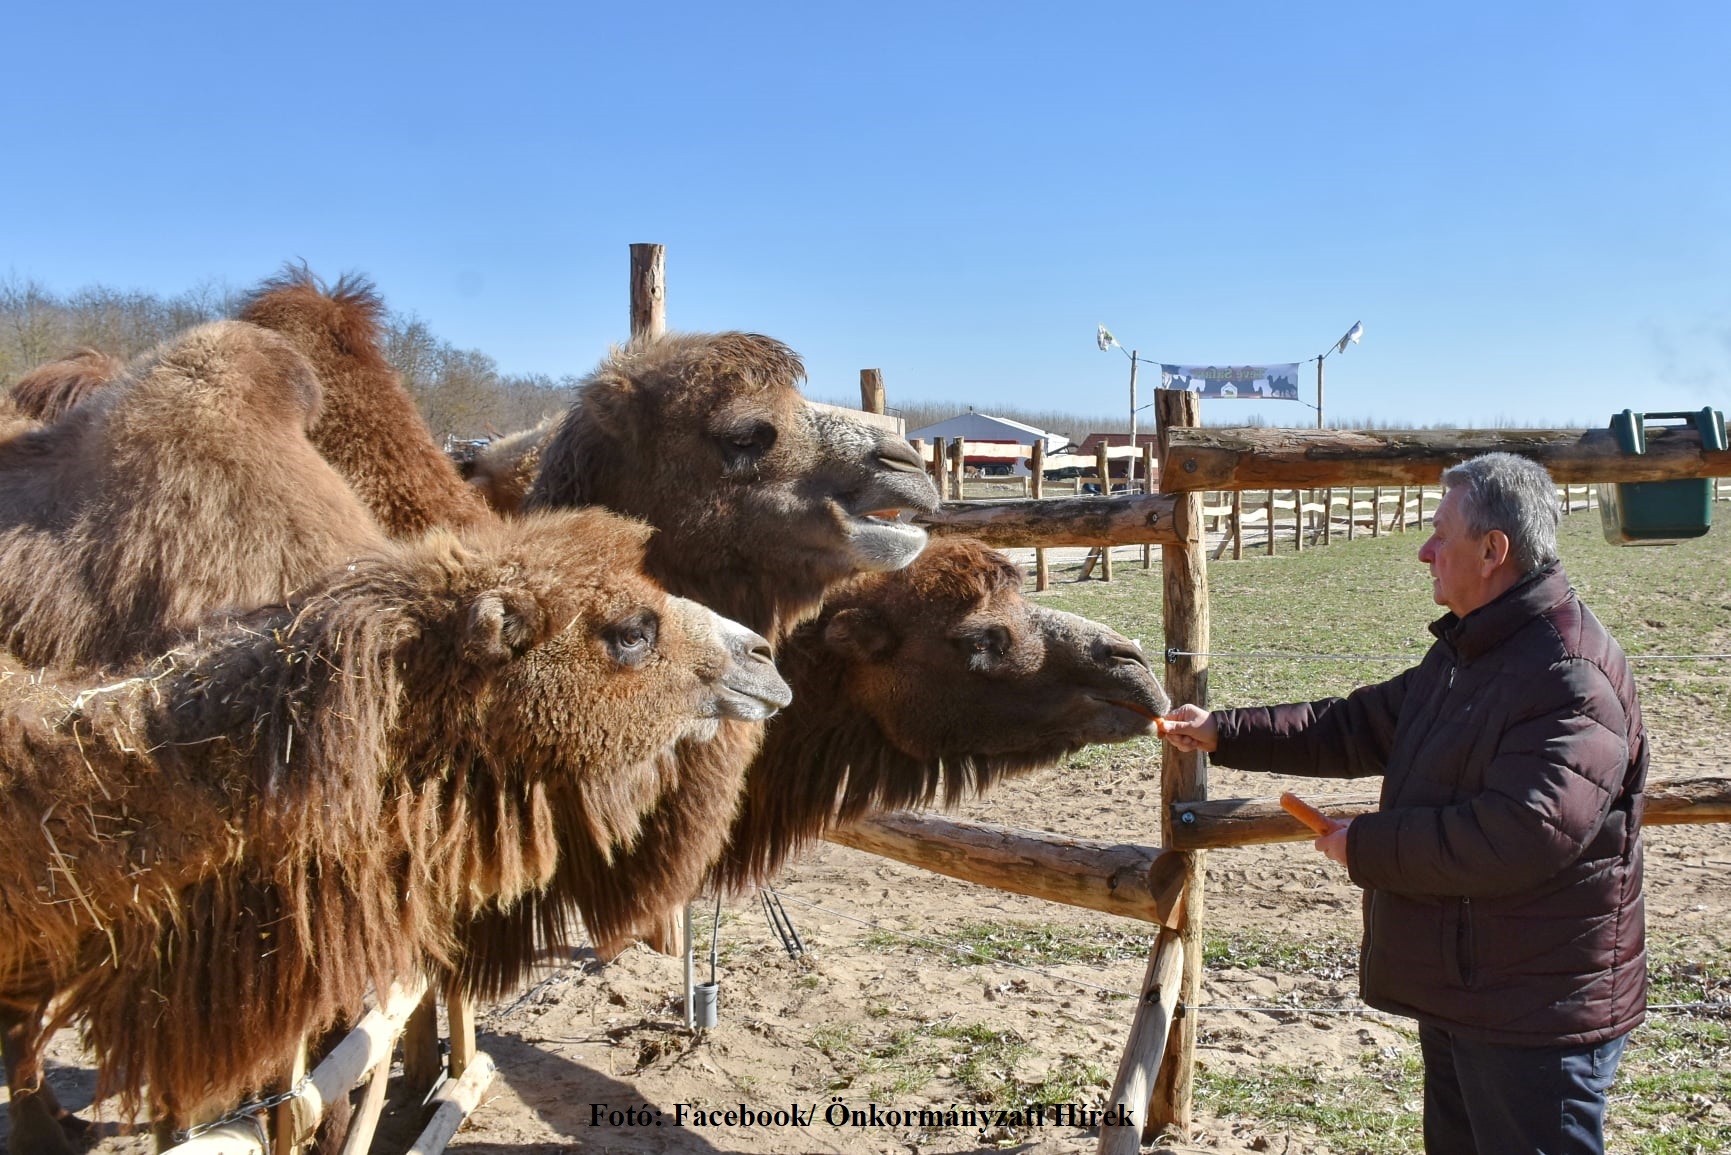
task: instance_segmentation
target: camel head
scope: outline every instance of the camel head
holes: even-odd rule
[[[951,807],[1011,775],[1045,767],[1088,744],[1120,742],[1154,732],[1153,718],[1168,709],[1168,699],[1137,644],[1101,624],[1033,604],[1021,596],[1022,574],[1005,556],[970,539],[935,540],[914,563],[896,572],[863,576],[829,595],[819,616],[798,627],[777,654],[796,695],[796,704],[767,728],[764,746],[747,777],[747,794],[713,877],[732,890],[772,877],[785,860],[829,829],[877,811],[942,803]]]
[[[936,508],[937,497],[916,454],[903,439],[807,403],[797,390],[805,369],[796,354],[780,342],[756,334],[672,334],[618,348],[589,379],[545,447],[527,508],[596,504],[649,521],[659,531],[648,547],[648,571],[671,591],[695,598],[773,637],[813,610],[828,588],[856,574],[897,569],[917,556],[927,536],[907,518]]]
[[[1153,718],[1168,709],[1168,700],[1138,645],[1102,624],[1032,603],[1021,596],[1022,572],[1003,555],[968,539],[946,539],[933,544],[914,565],[895,574],[863,578],[833,595],[820,618],[822,648],[831,659],[846,665],[847,700],[874,718],[887,740],[912,757],[931,759],[977,756],[1047,763],[1086,744],[1118,742],[1153,732]]]
[[[423,656],[466,678],[477,727],[471,736],[484,757],[532,776],[591,778],[602,770],[652,760],[682,742],[712,740],[724,718],[760,723],[788,704],[792,695],[771,661],[768,643],[755,633],[691,600],[669,595],[642,573],[647,526],[592,509],[549,513],[472,528],[460,537],[467,553],[458,594],[445,612],[459,618]]]

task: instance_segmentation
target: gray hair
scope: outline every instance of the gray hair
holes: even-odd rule
[[[1445,490],[1462,490],[1457,506],[1469,533],[1479,537],[1494,529],[1503,532],[1510,541],[1510,558],[1523,575],[1558,560],[1556,539],[1561,513],[1553,479],[1541,465],[1531,459],[1501,451],[1474,457],[1443,472],[1441,480]]]

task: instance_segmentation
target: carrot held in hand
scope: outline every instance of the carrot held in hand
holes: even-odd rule
[[[1335,829],[1335,823],[1320,811],[1291,792],[1284,792],[1280,795],[1279,803],[1288,813],[1319,835],[1327,835]]]

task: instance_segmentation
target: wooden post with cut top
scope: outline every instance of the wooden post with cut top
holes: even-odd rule
[[[884,414],[886,406],[886,393],[881,369],[860,369],[861,410],[876,414]]]
[[[635,244],[630,244],[630,333],[633,339],[660,337],[666,333],[665,291],[665,247],[660,244]]]
[[[1031,493],[1033,499],[1041,499],[1044,495],[1044,475],[1045,443],[1043,438],[1034,440],[1029,466],[1031,473]],[[1045,547],[1035,547],[1036,592],[1042,592],[1049,589],[1049,565]]]

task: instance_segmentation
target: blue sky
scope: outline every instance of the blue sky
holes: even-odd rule
[[[7,13],[9,117],[0,194],[0,272],[67,291],[92,283],[173,293],[213,279],[244,288],[296,258],[323,275],[364,271],[394,306],[515,372],[583,373],[625,332],[629,242],[667,244],[669,321],[678,328],[749,328],[782,337],[807,357],[814,396],[856,397],[859,368],[882,367],[892,402],[920,398],[1103,414],[1127,409],[1127,360],[1094,348],[1097,322],[1155,361],[1248,362],[1311,358],[1362,319],[1364,343],[1326,361],[1328,415],[1389,421],[1604,422],[1615,409],[1731,408],[1731,5],[1719,3],[1103,4],[904,4],[443,5],[16,5]],[[1302,405],[1213,401],[1203,416],[1314,425]]]

